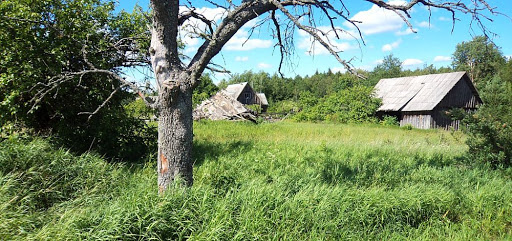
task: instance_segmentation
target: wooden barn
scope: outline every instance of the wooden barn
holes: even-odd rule
[[[241,103],[245,105],[250,105],[257,104],[261,106],[262,112],[266,112],[268,107],[268,103],[266,97],[264,93],[256,93],[251,86],[247,82],[243,82],[243,83],[228,85],[225,91],[235,99]]]
[[[450,128],[459,129],[460,121],[451,119],[447,113],[454,108],[461,108],[468,112],[476,110],[482,101],[474,85],[465,72],[456,72],[452,73],[439,74],[383,79],[380,80],[376,86],[376,96],[382,99],[382,105],[378,110],[378,116],[388,115],[397,117],[401,126],[409,124],[416,128],[424,129],[435,128],[441,128],[448,129]]]

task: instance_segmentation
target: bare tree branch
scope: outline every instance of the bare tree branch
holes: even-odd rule
[[[317,41],[331,53],[338,61],[340,63],[350,72],[355,75],[361,78],[365,77],[361,75],[357,72],[356,72],[350,63],[344,60],[339,56],[337,52],[332,49],[331,45],[324,41],[318,34],[318,32],[322,32],[319,29],[301,24],[298,19],[295,18],[279,1],[275,0],[271,0],[276,7],[282,12],[300,29],[306,32],[315,38],[316,42]]]
[[[112,98],[118,91],[124,87],[129,86],[126,84],[124,84],[118,87],[113,91],[110,94],[102,103],[100,106],[98,106],[96,110],[92,112],[79,112],[78,115],[89,115],[88,120],[88,121],[104,107]]]
[[[278,71],[283,78],[282,70],[281,72],[283,62],[285,57],[286,53],[285,47],[283,41],[281,37],[281,33],[280,26],[277,19],[276,18],[275,14],[275,10],[272,10],[271,13],[271,18],[275,27],[275,29],[276,33],[274,34],[278,41],[279,42],[275,45],[279,46],[280,54],[281,56],[279,64]]]

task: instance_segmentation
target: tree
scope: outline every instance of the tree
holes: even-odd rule
[[[159,191],[163,192],[176,178],[181,177],[187,185],[191,185],[193,181],[192,169],[193,165],[192,152],[193,125],[192,120],[192,90],[199,85],[201,75],[207,68],[218,69],[214,66],[209,65],[212,59],[245,23],[262,16],[273,25],[273,35],[281,55],[281,63],[292,53],[294,29],[298,28],[311,36],[350,72],[359,75],[352,67],[351,62],[342,59],[337,48],[324,37],[332,32],[336,37],[348,31],[335,26],[335,20],[340,19],[356,27],[360,22],[350,20],[349,11],[344,4],[345,1],[289,0],[257,0],[227,1],[220,4],[216,1],[204,0],[208,3],[225,10],[223,17],[219,22],[210,20],[198,12],[191,1],[185,1],[181,6],[179,0],[150,0],[152,12],[151,45],[149,49],[151,63],[158,89],[158,98],[151,98],[141,95],[147,104],[158,109],[158,181]],[[399,15],[410,28],[414,31],[410,22],[412,7],[422,5],[430,9],[443,9],[452,13],[454,22],[456,13],[470,14],[475,21],[479,22],[484,13],[496,14],[493,8],[487,4],[485,0],[475,0],[466,5],[460,1],[446,1],[414,0],[402,5],[395,5],[379,0],[365,0],[367,2],[392,11]],[[205,23],[205,29],[195,28],[192,35],[202,39],[202,44],[194,55],[185,63],[178,51],[180,29],[191,18]],[[115,73],[98,71],[98,68],[86,68],[89,73],[106,74],[115,78]],[[321,19],[325,19],[331,27],[330,31],[319,28]],[[120,82],[137,90],[137,87],[118,78]],[[360,31],[357,35],[362,38]]]
[[[91,71],[95,68],[106,73],[121,74],[121,67],[145,65],[149,65],[149,49],[148,28],[149,20],[140,8],[136,8],[132,13],[120,12],[114,13],[115,8],[114,1],[87,0],[79,1],[49,0],[6,0],[0,2],[0,120],[2,124],[9,122],[31,128],[39,133],[51,133],[56,141],[77,152],[93,150],[110,157],[123,158],[137,158],[140,149],[134,146],[145,143],[134,134],[141,133],[144,123],[129,117],[123,107],[126,101],[134,98],[134,94],[127,91],[126,84],[109,75]]]
[[[396,57],[393,56],[393,54],[388,54],[390,55],[385,56],[381,63],[377,65],[374,69],[372,73],[372,79],[376,82],[383,78],[391,78],[400,77],[402,73],[402,63],[400,59]]]
[[[477,161],[489,163],[495,166],[501,166],[508,167],[512,166],[512,61],[509,59],[491,79],[484,84],[480,90],[483,104],[476,112],[466,115],[464,120],[468,127],[466,131],[468,135],[466,142],[469,148],[469,154]]]
[[[501,52],[497,46],[489,40],[488,36],[476,36],[470,41],[457,44],[456,49],[453,55],[453,59],[452,64],[454,69],[461,71],[466,71],[469,75],[473,82],[478,84],[490,81],[496,72],[498,72],[500,68],[505,62]]]

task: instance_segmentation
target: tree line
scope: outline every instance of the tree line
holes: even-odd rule
[[[498,46],[485,36],[477,36],[472,39],[458,44],[452,56],[451,66],[437,68],[430,64],[414,70],[403,69],[401,60],[391,54],[384,57],[383,61],[370,71],[358,70],[361,75],[368,77],[364,80],[350,73],[334,73],[330,70],[325,73],[317,72],[311,76],[296,76],[292,78],[284,78],[276,73],[272,75],[264,72],[247,71],[220,82],[218,86],[221,90],[229,84],[244,82],[249,82],[256,91],[265,93],[270,103],[269,112],[293,114],[292,118],[298,121],[325,121],[342,123],[381,122],[387,124],[397,122],[387,118],[379,121],[374,114],[380,105],[379,99],[374,98],[372,94],[375,85],[381,78],[389,78],[453,72],[458,71],[465,71],[474,83],[484,103],[476,113],[463,113],[457,110],[452,111],[454,118],[463,120],[464,130],[468,135],[467,143],[469,147],[469,153],[477,160],[481,160],[497,165],[503,165],[507,166],[512,164],[512,92],[512,59],[503,54]]]

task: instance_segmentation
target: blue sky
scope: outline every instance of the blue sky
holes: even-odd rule
[[[401,19],[393,13],[379,8],[362,0],[356,1],[344,1],[350,11],[350,18],[362,21],[360,28],[366,45],[346,36],[341,36],[341,40],[330,38],[340,50],[345,51],[339,54],[342,59],[353,59],[352,64],[357,68],[372,70],[385,56],[392,54],[402,60],[404,69],[414,69],[432,64],[437,67],[451,65],[451,56],[455,50],[457,43],[471,40],[473,36],[482,34],[481,30],[474,24],[470,29],[471,17],[459,14],[455,17],[461,20],[456,22],[452,33],[451,13],[441,10],[433,10],[429,20],[429,10],[419,5],[412,10],[410,21],[417,33],[412,33]],[[272,74],[278,71],[280,56],[279,50],[273,48],[276,42],[271,35],[271,23],[265,23],[247,40],[249,27],[255,22],[250,22],[247,27],[241,29],[214,60],[215,64],[220,64],[233,73],[240,73],[250,70],[257,72],[264,71]],[[341,65],[319,45],[312,45],[309,37],[301,31],[295,31],[295,54],[290,60],[293,66],[284,66],[283,73],[288,77],[311,75],[316,71],[324,72],[330,69],[334,71],[343,71]],[[512,20],[504,16],[486,15],[493,18],[493,22],[484,22],[489,30],[497,34],[493,39],[505,56],[512,56]],[[222,18],[222,11],[214,6],[202,0],[191,1],[206,17],[218,19]],[[486,0],[490,5],[497,7],[497,11],[512,17],[512,0]],[[187,45],[185,52],[192,55],[202,42],[189,37],[186,33],[182,33],[182,37]],[[119,8],[130,12],[135,4],[147,8],[149,0],[132,1],[120,0]],[[345,21],[337,20],[336,26],[352,32],[354,31]],[[215,82],[227,77],[217,73]],[[320,22],[326,26],[329,24]]]

